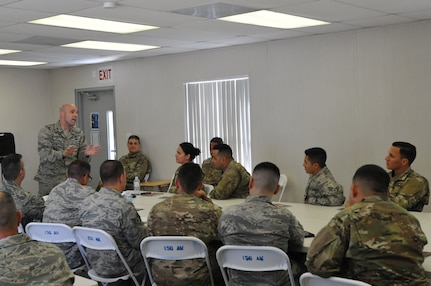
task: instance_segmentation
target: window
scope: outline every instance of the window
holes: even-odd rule
[[[186,140],[192,143],[201,149],[201,155],[195,159],[196,163],[200,163],[210,156],[209,149],[209,143],[212,137],[221,137],[225,143],[232,147],[234,159],[239,162],[249,171],[251,171],[251,146],[250,123],[250,106],[248,77],[198,82],[190,82],[185,84],[186,94]]]

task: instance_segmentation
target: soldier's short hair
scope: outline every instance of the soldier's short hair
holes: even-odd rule
[[[370,192],[383,194],[387,194],[388,186],[389,186],[390,178],[386,171],[382,168],[376,165],[369,164],[361,167],[356,171],[353,177],[353,182],[359,185],[363,192]]]
[[[230,146],[226,144],[219,144],[215,146],[214,146],[213,150],[218,150],[220,156],[224,156],[230,158],[232,158],[233,154],[232,150]]]
[[[305,154],[308,158],[311,163],[316,163],[322,168],[326,166],[326,162],[327,156],[326,151],[322,148],[318,147],[314,147],[306,150],[305,149]]]
[[[278,167],[274,164],[270,162],[262,162],[254,167],[252,175],[254,184],[258,189],[265,190],[269,192],[274,192],[278,185],[280,176],[280,171]]]
[[[0,228],[6,228],[10,227],[17,226],[17,218],[16,211],[17,211],[15,203],[12,196],[8,193],[3,191],[0,191]]]
[[[102,183],[113,183],[117,182],[117,181],[124,172],[124,168],[122,164],[119,161],[115,160],[106,160],[101,164],[100,169],[100,177],[102,181]]]
[[[199,148],[194,147],[192,143],[188,142],[182,142],[182,143],[178,145],[180,146],[186,155],[190,155],[190,161],[193,161],[196,156],[200,155],[201,152]]]
[[[89,175],[91,171],[91,167],[89,163],[85,161],[81,160],[75,160],[69,165],[68,170],[68,177],[73,178],[78,180],[88,173]]]
[[[223,142],[222,138],[218,137],[215,137],[211,139],[210,142],[210,143],[223,144]]]
[[[18,176],[22,168],[22,163],[21,158],[22,160],[22,155],[20,154],[9,154],[3,159],[1,163],[2,171],[3,174],[5,179],[11,181],[15,180]]]
[[[400,148],[400,154],[401,158],[405,158],[408,159],[410,165],[412,164],[416,157],[416,147],[408,142],[397,141],[392,143],[392,146]]]
[[[131,139],[135,139],[136,140],[140,143],[140,140],[139,136],[135,135],[131,135],[128,137],[128,141],[127,142]]]
[[[203,173],[201,168],[198,164],[192,163],[185,163],[180,167],[178,175],[178,179],[181,186],[185,192],[190,194],[191,193],[197,189],[202,182],[203,180]]]

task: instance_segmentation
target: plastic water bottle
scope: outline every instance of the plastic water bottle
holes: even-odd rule
[[[134,187],[134,191],[140,191],[140,181],[138,177],[139,176],[135,176],[134,183],[133,182]]]

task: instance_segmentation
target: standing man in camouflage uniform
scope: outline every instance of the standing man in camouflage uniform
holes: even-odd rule
[[[52,188],[66,179],[66,171],[68,166],[73,160],[78,159],[89,162],[91,156],[98,154],[101,146],[87,145],[83,131],[75,126],[78,116],[78,111],[76,106],[72,104],[64,104],[60,109],[60,120],[54,124],[47,125],[40,130],[38,136],[38,152],[40,159],[39,167],[36,175],[34,179],[39,182],[39,196],[48,195]]]
[[[145,265],[140,250],[140,243],[147,235],[147,230],[133,204],[129,203],[121,196],[126,184],[126,178],[123,166],[119,161],[113,160],[105,160],[100,167],[100,175],[103,185],[100,191],[93,194],[86,198],[83,203],[80,212],[81,223],[83,227],[87,227],[101,229],[112,235],[125,259],[132,270],[136,275],[137,280],[142,282],[145,274]],[[103,251],[88,249],[87,254],[89,262],[96,273],[102,276],[118,276],[127,274],[127,270],[115,252],[109,251]],[[129,285],[130,281],[126,281],[124,285]]]
[[[28,191],[22,189],[21,184],[25,177],[25,172],[24,163],[20,154],[10,154],[3,159],[1,165],[4,178],[4,191],[11,194],[15,201],[17,208],[23,213],[22,224],[24,228],[30,222],[42,220],[44,209],[44,202],[43,198],[35,195]]]
[[[359,168],[354,175],[349,198],[345,209],[339,212],[316,236],[312,242],[307,255],[306,265],[309,271],[322,277],[339,276],[364,281],[374,286],[393,285],[407,285],[412,286],[429,285],[422,264],[424,260],[422,250],[427,241],[417,219],[405,209],[387,199],[387,191],[390,178],[383,168],[373,165],[366,165]]]
[[[135,176],[139,176],[138,177],[142,183],[144,180],[145,176],[151,172],[151,166],[150,162],[147,158],[141,151],[141,147],[140,138],[136,135],[131,135],[128,139],[128,144],[127,144],[129,152],[127,155],[122,156],[119,160],[123,165],[125,169],[126,173],[127,184],[126,185],[126,189],[133,190],[133,183]]]
[[[305,204],[321,205],[326,206],[340,206],[344,203],[345,199],[342,185],[336,182],[332,174],[326,165],[326,160],[327,156],[325,150],[319,147],[316,147],[305,150],[305,154],[303,166],[307,174],[309,174],[309,179],[305,190],[304,201]]]
[[[45,203],[45,210],[43,216],[43,222],[54,223],[61,223],[72,227],[81,225],[79,213],[79,209],[84,199],[96,191],[87,185],[91,178],[90,173],[91,167],[89,163],[81,160],[75,160],[69,165],[67,173],[67,179],[63,182],[53,188],[48,197]],[[62,249],[66,256],[69,265],[72,269],[77,268],[84,264],[81,253],[75,243],[63,243],[57,245]]]
[[[148,217],[148,226],[150,235],[157,236],[173,235],[188,236],[193,236],[202,240],[209,248],[209,252],[213,262],[212,266],[216,275],[218,270],[215,258],[215,250],[211,246],[218,237],[217,227],[221,212],[221,208],[213,204],[202,189],[203,186],[202,181],[203,176],[202,171],[198,164],[192,163],[185,163],[180,168],[176,185],[179,193],[153,206]],[[171,261],[169,260],[153,260],[152,265],[152,270],[154,279],[157,285],[195,286],[208,285],[210,281],[208,272],[204,259],[194,259],[192,260]]]
[[[293,249],[302,247],[304,239],[304,234],[303,227],[291,212],[286,208],[273,205],[271,201],[272,197],[279,192],[280,186],[278,185],[280,174],[279,168],[271,162],[264,162],[259,164],[254,168],[250,184],[250,194],[247,198],[244,203],[232,206],[224,210],[218,228],[220,237],[225,244],[230,245],[239,245],[270,246],[277,247],[286,252]],[[259,282],[265,285],[290,285],[288,271],[259,272],[247,272],[230,270],[230,282],[234,285],[260,285]],[[291,259],[294,275],[300,276],[300,266],[297,261]]]
[[[244,167],[233,159],[231,147],[226,144],[220,144],[215,146],[214,146],[212,154],[212,163],[214,168],[222,171],[222,178],[210,193],[210,196],[215,199],[244,198],[248,196],[248,188],[250,179],[250,175]]]
[[[386,161],[386,168],[390,170],[389,175],[391,179],[389,186],[389,199],[406,209],[410,211],[422,211],[425,204],[428,205],[430,193],[428,180],[411,169],[411,165],[416,157],[416,147],[410,143],[404,142],[394,142],[391,147],[385,159]]]
[[[9,193],[4,192],[0,192],[0,285],[4,286],[31,285],[73,285],[74,279],[74,275],[67,264],[64,254],[58,247],[50,243],[41,242],[33,240],[25,233],[19,234],[17,228],[20,223],[22,215],[21,211],[17,210],[12,197]]]
[[[209,158],[204,160],[202,164],[202,170],[204,175],[203,182],[205,184],[209,184],[215,186],[216,186],[221,179],[222,177],[222,171],[214,168],[214,167],[211,161],[212,161],[212,157]],[[215,146],[219,144],[223,144],[223,140],[219,137],[215,137],[211,139],[210,144],[210,153],[212,156],[212,151],[214,147]]]

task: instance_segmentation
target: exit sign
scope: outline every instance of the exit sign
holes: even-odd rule
[[[98,80],[101,82],[105,82],[112,81],[113,79],[113,68],[111,67],[102,67],[98,69]]]

